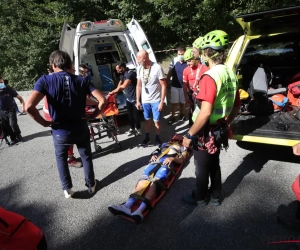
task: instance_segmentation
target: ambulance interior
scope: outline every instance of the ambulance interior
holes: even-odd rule
[[[79,60],[80,64],[85,64],[89,66],[93,84],[99,89],[104,92],[113,90],[117,86],[119,79],[116,73],[115,67],[116,67],[118,61],[123,61],[127,64],[129,68],[136,68],[135,55],[131,51],[128,46],[128,39],[123,32],[115,32],[113,33],[104,33],[100,34],[84,35],[80,37],[79,46]]]

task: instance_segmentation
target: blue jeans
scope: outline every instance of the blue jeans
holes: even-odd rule
[[[93,168],[92,155],[90,141],[90,135],[89,130],[87,124],[86,127],[80,134],[60,135],[52,134],[55,150],[56,159],[59,175],[62,185],[63,190],[70,189],[73,187],[72,182],[68,166],[67,157],[68,159],[68,150],[71,145],[76,144],[82,161],[85,179],[85,184],[89,189],[95,185],[95,177]]]

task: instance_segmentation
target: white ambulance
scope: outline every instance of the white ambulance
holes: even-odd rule
[[[78,24],[76,29],[72,28],[65,22],[62,30],[59,49],[68,52],[74,62],[76,74],[79,73],[78,69],[80,64],[86,64],[90,69],[90,76],[93,83],[98,89],[104,92],[113,90],[116,86],[119,80],[115,73],[115,68],[118,61],[124,61],[129,69],[133,69],[137,67],[136,53],[140,50],[146,50],[149,54],[150,60],[156,63],[156,58],[146,35],[139,23],[134,18],[125,26],[120,19],[111,19],[94,22],[85,21]],[[126,112],[126,100],[122,92],[117,95],[118,108],[120,113]]]

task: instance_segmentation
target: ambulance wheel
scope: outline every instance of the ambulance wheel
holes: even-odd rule
[[[102,147],[98,145],[95,146],[95,151],[97,152],[101,152],[102,151]]]

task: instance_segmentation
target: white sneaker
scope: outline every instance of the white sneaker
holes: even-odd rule
[[[68,190],[64,190],[64,192],[65,198],[69,198],[72,197],[75,192],[71,189],[66,189]]]
[[[134,219],[135,223],[136,223],[138,224],[142,222],[144,216],[143,215],[141,210],[138,210],[134,211],[132,214],[131,212],[131,217]]]
[[[122,204],[123,205],[112,206],[114,205],[109,206],[108,208],[111,213],[115,215],[131,215],[131,209]]]
[[[136,129],[136,135],[141,136],[142,132],[141,134],[141,129]]]
[[[131,130],[127,131],[127,135],[130,136],[135,134],[135,131],[133,129],[129,129]]]

